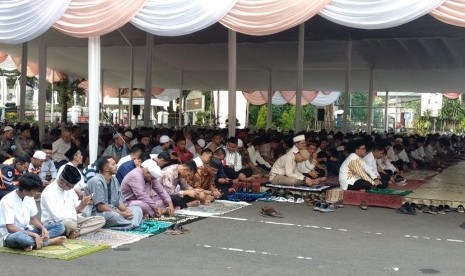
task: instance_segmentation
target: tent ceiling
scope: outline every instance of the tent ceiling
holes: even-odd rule
[[[344,90],[344,83],[348,38],[353,40],[351,83],[350,88],[353,91],[368,91],[369,69],[374,68],[374,90],[434,92],[443,91],[463,91],[465,87],[465,29],[443,23],[427,15],[407,24],[393,28],[378,30],[364,30],[350,28],[335,24],[317,16],[306,22],[305,37],[304,90],[325,90],[340,91]],[[209,28],[190,35],[175,37],[155,37],[153,80],[153,87],[176,88],[181,87],[181,71],[183,75],[183,89],[227,90],[227,29],[216,23]],[[296,90],[297,47],[298,29],[294,28],[277,34],[268,36],[250,36],[237,34],[237,86],[238,90],[268,90],[270,73],[274,90]],[[129,49],[121,33],[135,46],[135,87],[144,87],[145,51],[146,34],[132,25],[128,24],[122,28],[102,37],[102,57],[103,81],[107,86],[127,87],[129,82]],[[70,37],[51,29],[43,37],[47,46],[48,67],[71,74],[87,77],[87,40]],[[29,42],[29,59],[37,61],[38,45],[39,39]],[[8,45],[0,44],[0,49],[16,55],[21,54],[21,45]]]

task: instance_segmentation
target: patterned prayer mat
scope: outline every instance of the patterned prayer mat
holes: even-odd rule
[[[331,186],[327,185],[323,185],[303,186],[290,186],[273,184],[269,183],[270,184],[266,184],[266,187],[273,188],[286,189],[292,191],[292,190],[310,192],[321,192],[331,188]]]
[[[379,194],[369,193],[362,191],[357,191],[345,190],[343,196],[343,201],[345,205],[352,205],[359,206],[363,201],[369,206],[375,206],[389,208],[398,208],[403,204],[404,197],[399,195],[393,195]]]
[[[146,221],[159,221],[168,223],[172,224],[176,224],[183,225],[202,219],[204,219],[202,217],[194,216],[178,215],[176,215],[172,217],[167,216],[163,216],[160,218],[149,219]]]
[[[103,250],[108,248],[108,245],[98,244],[81,240],[66,240],[63,245],[55,245],[44,247],[39,250],[35,250],[28,252],[18,249],[12,249],[4,247],[0,247],[0,253],[10,253],[31,256],[47,258],[65,260],[71,260],[79,257],[88,255],[95,252]]]
[[[465,162],[461,162],[448,168],[417,189],[413,191],[413,193],[405,197],[405,201],[412,202],[417,204],[436,205],[434,206],[443,205],[448,205],[455,208],[459,205],[465,205]]]
[[[185,209],[177,210],[175,215],[183,215],[203,217],[209,217],[214,216],[221,215],[237,210],[246,206],[251,205],[244,202],[235,202],[220,200],[216,200],[208,205],[201,205],[197,207],[190,207]]]
[[[132,233],[113,230],[105,229],[101,229],[93,233],[88,234],[84,236],[81,236],[77,239],[99,244],[103,244],[108,246],[112,248],[116,248],[123,245],[133,243],[138,241],[150,235],[144,235]]]

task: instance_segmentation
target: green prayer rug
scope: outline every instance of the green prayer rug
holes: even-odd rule
[[[135,234],[147,236],[151,236],[164,232],[167,228],[173,224],[174,223],[166,221],[148,220],[143,220],[138,229],[136,230],[120,230],[122,231]]]
[[[30,256],[40,257],[52,259],[69,260],[88,255],[92,253],[100,251],[108,248],[108,245],[97,244],[85,241],[79,240],[66,240],[63,245],[53,245],[42,248],[38,250],[34,250],[27,252],[23,250],[19,249],[13,249],[5,247],[0,247],[0,253],[9,253],[25,255]]]
[[[405,196],[413,192],[410,190],[401,190],[383,189],[379,189],[375,188],[373,189],[366,190],[367,193],[381,194],[388,195],[394,195]]]

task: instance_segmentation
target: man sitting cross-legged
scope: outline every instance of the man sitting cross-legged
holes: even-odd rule
[[[346,190],[353,190],[370,189],[381,185],[381,181],[377,179],[377,175],[372,171],[362,159],[366,154],[366,147],[365,143],[361,140],[356,140],[348,147],[351,153],[342,164],[340,168],[339,175],[339,180],[341,189]]]
[[[124,198],[120,190],[118,181],[114,175],[116,172],[116,161],[110,156],[102,156],[99,160],[97,165],[99,172],[88,182],[84,192],[87,195],[92,195],[92,200],[93,206],[92,215],[96,215],[103,216],[106,221],[104,228],[119,229],[123,229],[127,230],[139,227],[140,223],[142,220],[142,209],[138,206],[134,206],[126,207],[123,202]]]
[[[157,217],[166,214],[172,216],[174,213],[174,208],[170,196],[162,185],[157,179],[161,177],[161,170],[155,161],[151,159],[148,159],[143,162],[139,168],[135,168],[125,176],[121,184],[121,191],[125,199],[126,206],[139,206],[143,211],[144,217]]]
[[[63,223],[56,223],[42,224],[39,219],[35,217],[38,211],[34,197],[42,186],[42,182],[38,175],[30,173],[25,173],[19,180],[18,189],[4,196],[0,202],[0,233],[3,237],[5,247],[21,249],[28,251],[35,249],[39,249],[44,246],[61,244],[67,239],[62,235],[65,230]]]
[[[287,185],[289,186],[306,185],[310,186],[316,184],[310,177],[305,177],[302,173],[298,171],[297,164],[298,163],[305,161],[305,158],[298,152],[305,147],[305,135],[300,135],[293,138],[294,147],[284,155],[277,159],[275,163],[274,163],[270,172],[270,182],[273,184]]]
[[[71,165],[63,165],[65,166],[57,180],[54,181],[45,188],[41,195],[41,221],[45,223],[62,221],[65,226],[65,233],[67,237],[72,239],[76,238],[80,235],[84,235],[95,231],[103,227],[105,223],[105,219],[100,216],[92,216],[84,217],[81,213],[88,205],[92,204],[92,195],[84,196],[80,202],[76,193],[73,188],[81,179],[81,175],[77,168]]]

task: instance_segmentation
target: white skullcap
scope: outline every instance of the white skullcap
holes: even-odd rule
[[[160,138],[160,144],[162,144],[166,143],[170,141],[170,138],[166,135],[162,135]]]
[[[293,139],[293,142],[296,143],[300,141],[306,140],[305,139],[305,135],[297,135],[299,136],[295,136]]]
[[[133,137],[133,133],[131,131],[127,131],[123,134],[130,139]]]
[[[33,158],[35,158],[41,160],[46,160],[46,153],[42,151],[39,150],[35,152],[33,156]]]
[[[198,138],[197,143],[201,148],[204,148],[206,144],[205,140],[203,139],[199,139]]]
[[[155,178],[160,178],[161,176],[161,170],[160,168],[155,161],[151,159],[148,159],[142,163],[141,166],[142,167],[147,168],[151,175]]]

